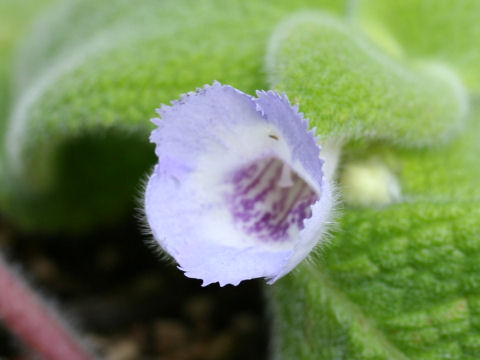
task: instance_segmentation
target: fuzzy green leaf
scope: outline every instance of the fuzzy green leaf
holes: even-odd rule
[[[284,359],[443,359],[475,359],[480,355],[480,294],[479,290],[480,226],[477,220],[480,215],[478,202],[456,203],[417,202],[393,205],[381,210],[347,210],[341,221],[343,230],[337,234],[331,245],[314,265],[306,265],[273,288],[276,316],[275,328],[279,337],[278,351]]]
[[[351,6],[353,18],[377,43],[401,57],[411,57],[419,59],[433,59],[450,65],[459,73],[462,79],[469,89],[474,92],[480,92],[480,2],[476,0],[406,0],[398,1],[376,0],[353,0]]]
[[[30,30],[31,24],[36,15],[47,7],[51,3],[55,0],[5,0],[0,3],[0,134],[4,134],[5,118],[8,114],[10,97],[10,85],[12,68],[14,60],[13,54],[17,41]],[[3,137],[0,137],[0,147],[3,141]]]
[[[278,90],[287,92],[292,100],[301,104],[302,109],[309,117],[319,134],[342,139],[376,139],[386,140],[390,143],[410,146],[431,145],[450,139],[457,131],[467,107],[467,100],[461,84],[453,73],[446,68],[433,64],[418,64],[414,66],[395,60],[368,42],[366,38],[342,21],[323,14],[300,13],[282,23],[271,39],[267,62],[271,85]]]
[[[397,172],[403,193],[403,202],[380,208],[347,208],[338,222],[339,226],[329,246],[313,257],[313,261],[274,286],[272,292],[275,315],[274,327],[277,337],[276,350],[279,359],[455,359],[477,359],[480,355],[480,202],[480,163],[477,156],[480,151],[480,109],[478,105],[469,119],[467,127],[461,137],[443,149],[389,151],[387,146],[373,145],[362,153],[358,145],[347,147],[347,159],[376,155]]]

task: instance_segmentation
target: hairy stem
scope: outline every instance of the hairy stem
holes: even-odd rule
[[[47,360],[86,360],[94,359],[94,356],[89,353],[75,336],[57,317],[51,309],[46,306],[18,276],[11,271],[5,261],[0,256],[0,320],[15,334],[26,344],[33,349],[43,358]]]

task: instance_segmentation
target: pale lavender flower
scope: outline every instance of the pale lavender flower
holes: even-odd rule
[[[150,140],[156,144],[156,153],[159,160],[148,182],[145,197],[146,216],[155,238],[163,249],[175,259],[186,276],[203,280],[203,286],[215,282],[237,285],[242,280],[265,277],[272,283],[289,272],[305,258],[324,235],[333,204],[331,189],[322,172],[322,164],[313,131],[308,131],[308,122],[298,111],[296,106],[291,106],[287,98],[272,91],[257,91],[257,99],[231,87],[216,83],[185,95],[170,106],[163,106],[157,111],[161,118],[153,119],[158,128],[152,132]]]

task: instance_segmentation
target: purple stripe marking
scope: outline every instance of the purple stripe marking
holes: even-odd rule
[[[227,181],[233,185],[233,191],[225,195],[235,222],[248,234],[252,235],[263,241],[288,241],[303,228],[303,221],[312,216],[311,207],[318,199],[317,194],[301,177],[288,167],[292,181],[292,186],[279,186],[283,167],[288,165],[283,163],[280,159],[271,157],[261,159],[236,171]]]

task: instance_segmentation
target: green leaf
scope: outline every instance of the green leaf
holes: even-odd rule
[[[325,138],[382,140],[406,146],[429,146],[451,139],[458,130],[467,107],[467,100],[461,84],[453,73],[446,68],[432,63],[412,64],[391,58],[372,44],[359,32],[344,22],[325,14],[299,13],[284,21],[277,29],[270,42],[267,63],[271,85],[278,90],[286,92],[294,102],[298,102],[320,134]]]
[[[29,30],[36,15],[47,7],[49,4],[54,2],[54,0],[4,0],[0,2],[0,134],[3,134],[5,130],[5,119],[8,115],[10,95],[11,68],[13,64],[14,52],[17,40]],[[3,137],[0,137],[0,147],[3,142]]]
[[[55,0],[6,0],[0,2],[0,135],[0,170],[0,199],[4,199],[8,189],[5,164],[2,154],[4,151],[5,134],[7,126],[7,119],[9,115],[11,104],[13,75],[12,67],[16,60],[15,51],[17,45],[17,41],[30,30],[36,15],[41,12]]]
[[[478,140],[480,135],[480,108],[478,104],[470,116],[467,124],[461,137],[442,149],[424,149],[420,151],[403,151],[398,154],[400,161],[400,177],[404,193],[411,199],[434,199],[439,202],[458,201],[480,201],[480,188],[479,184],[480,174],[480,164],[478,157],[480,150],[480,144]]]
[[[329,245],[291,275],[279,281],[272,289],[276,343],[276,351],[282,359],[440,359],[477,359],[480,355],[480,165],[478,158],[480,151],[480,108],[478,104],[472,112],[462,135],[444,148],[416,150],[394,150],[386,144],[373,144],[363,149],[364,143],[350,144],[346,147],[345,162],[375,155],[397,173],[403,194],[403,202],[382,207],[346,208]]]
[[[480,355],[480,245],[479,202],[455,202],[449,203],[417,202],[398,204],[382,209],[347,210],[340,220],[342,230],[337,233],[330,246],[314,259],[315,265],[306,264],[273,287],[275,318],[274,326],[277,336],[277,352],[282,359],[465,359],[475,359]]]
[[[358,140],[347,144],[344,150],[342,169],[352,162],[376,159],[389,168],[397,177],[402,190],[402,202],[382,207],[346,208],[330,244],[290,276],[280,281],[272,288],[276,353],[282,359],[465,359],[477,359],[480,355],[480,207],[480,163],[477,158],[480,151],[480,107],[475,103],[459,137],[441,147],[417,149],[400,149],[385,141]]]
[[[446,63],[455,69],[470,90],[478,93],[480,89],[480,2],[476,0],[408,0],[397,1],[375,0],[354,0],[352,4],[352,16],[359,25],[385,49],[396,49],[393,53],[399,56],[423,59],[432,59]]]

